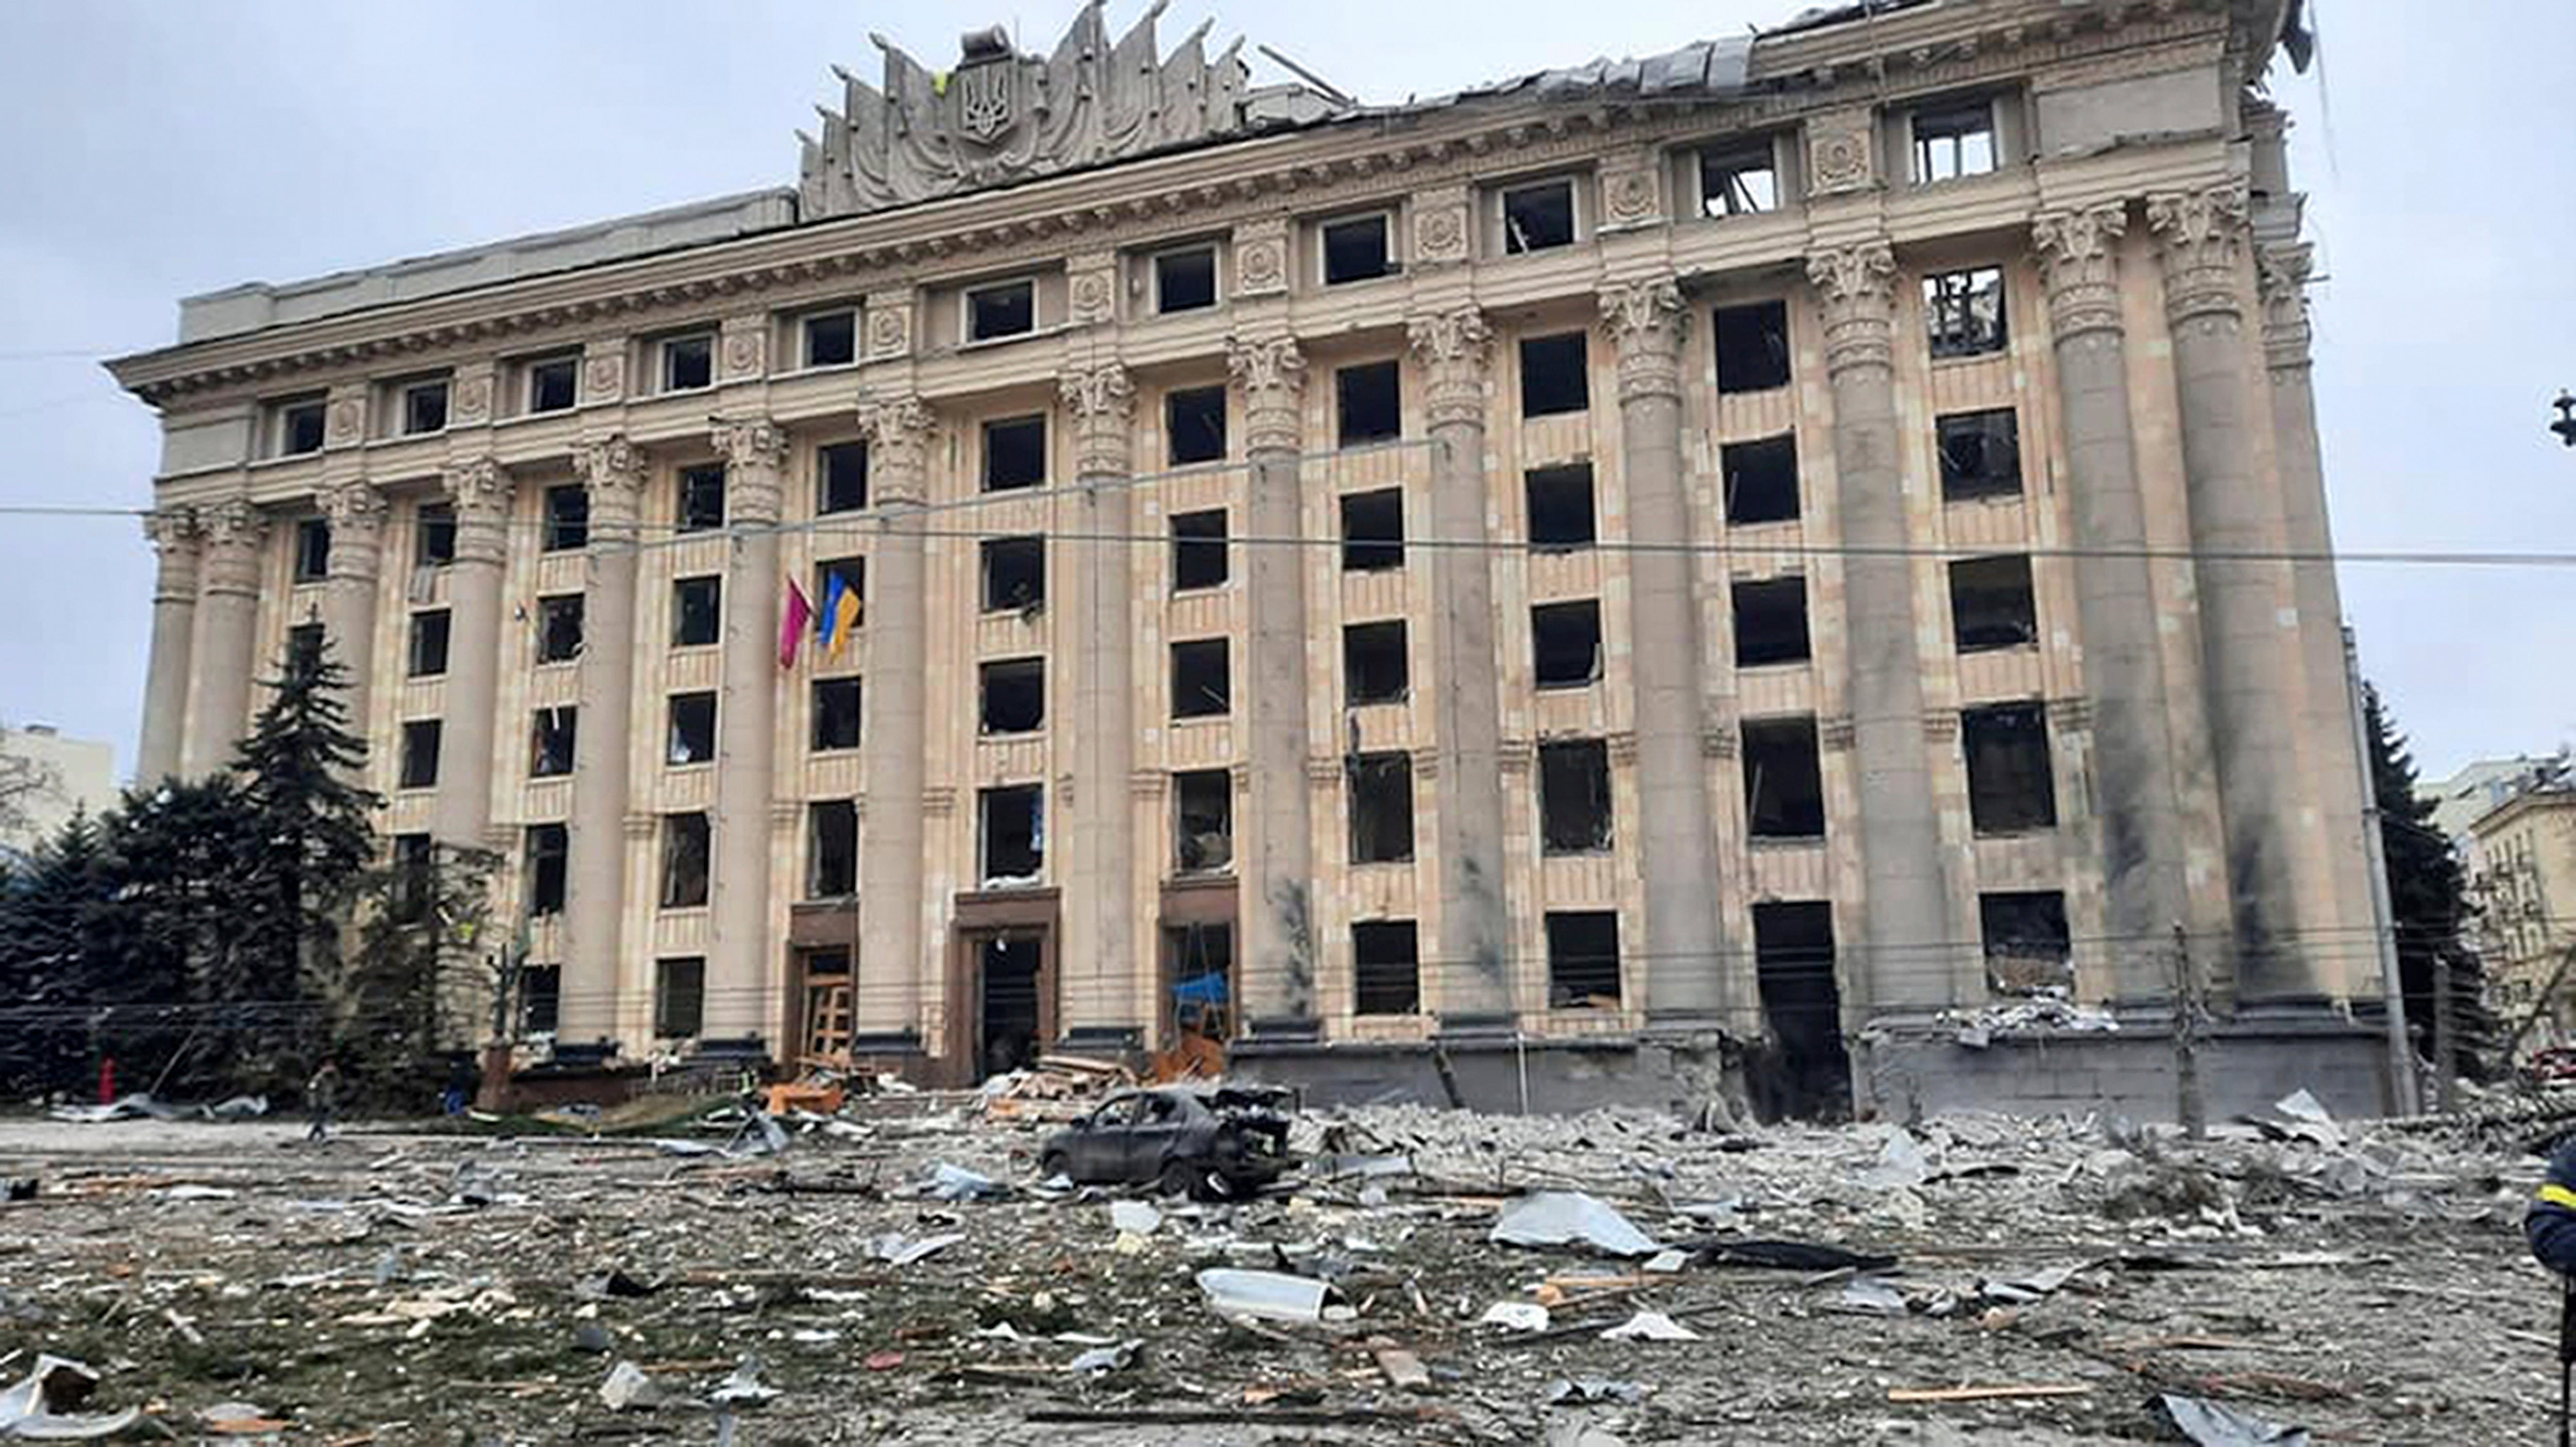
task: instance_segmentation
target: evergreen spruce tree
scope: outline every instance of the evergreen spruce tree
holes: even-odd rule
[[[228,1011],[208,1009],[220,996],[206,981],[228,977],[249,944],[251,921],[239,905],[256,834],[244,792],[230,775],[218,774],[196,782],[167,781],[147,791],[130,792],[102,824],[113,895],[92,921],[87,996],[106,1023],[93,1044],[98,1053],[115,1058],[138,1090],[160,1082],[163,1092],[182,1096],[232,1090],[233,1046],[293,1013],[273,1010],[262,1020],[244,1021]]]
[[[2467,915],[2464,873],[2448,839],[2430,824],[2436,802],[2417,791],[2418,772],[2403,735],[2395,730],[2376,688],[2365,682],[2363,696],[2371,767],[2408,1024],[2420,1051],[2429,1060],[2435,1051],[2435,972],[2448,971],[2458,1073],[2473,1079],[2489,1078],[2500,1031],[2486,998],[2483,964],[2461,935]]]
[[[97,962],[90,945],[97,921],[114,889],[98,821],[78,813],[0,884],[0,1020],[0,1084],[13,1091],[79,1089],[87,1072],[86,1022]]]

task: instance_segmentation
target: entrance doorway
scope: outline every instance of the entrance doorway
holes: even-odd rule
[[[1749,1061],[1748,1085],[1757,1114],[1768,1121],[1789,1117],[1819,1120],[1847,1120],[1851,1112],[1850,1067],[1841,1032],[1841,1007],[1834,965],[1835,951],[1831,904],[1822,901],[1756,904],[1753,910],[1758,987],[1768,1038]]]
[[[849,950],[837,947],[800,951],[801,988],[796,998],[800,1010],[789,1037],[800,1041],[800,1065],[848,1069],[852,1021],[852,981]]]
[[[1009,929],[978,932],[967,941],[974,970],[977,1007],[973,1062],[976,1080],[1033,1065],[1046,1034],[1046,930]]]

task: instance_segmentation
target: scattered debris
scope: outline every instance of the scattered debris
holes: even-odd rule
[[[1004,1199],[1009,1195],[1009,1186],[980,1173],[944,1162],[934,1164],[927,1188],[929,1194],[938,1199],[955,1202]]]
[[[764,1385],[758,1381],[759,1362],[755,1356],[745,1355],[733,1371],[710,1395],[710,1400],[720,1407],[757,1406],[780,1396],[778,1390]]]
[[[1308,1322],[1320,1320],[1330,1287],[1327,1282],[1271,1271],[1213,1268],[1200,1271],[1195,1278],[1212,1308],[1222,1315]]]
[[[1944,1403],[2051,1398],[2086,1395],[2094,1389],[2086,1384],[2043,1384],[2039,1385],[1996,1385],[1935,1388],[1889,1388],[1886,1399],[1893,1403]]]
[[[2198,1447],[2307,1447],[2311,1436],[2306,1428],[2279,1426],[2230,1406],[2207,1399],[2167,1393],[2157,1397],[2157,1405],[2173,1426]]]
[[[1411,1351],[1391,1347],[1377,1349],[1374,1355],[1377,1366],[1392,1387],[1409,1392],[1426,1392],[1432,1389],[1432,1377],[1419,1358]]]
[[[1542,1402],[1548,1406],[1610,1402],[1629,1404],[1643,1402],[1648,1390],[1640,1383],[1597,1377],[1559,1378],[1551,1383],[1543,1391]]]
[[[1537,1303],[1519,1302],[1496,1302],[1487,1308],[1476,1324],[1497,1326],[1516,1331],[1535,1332],[1547,1330],[1551,1317],[1548,1307]]]
[[[931,1256],[967,1239],[964,1233],[949,1233],[910,1239],[899,1233],[888,1233],[872,1239],[870,1249],[877,1259],[897,1267],[907,1266]]]
[[[619,1360],[611,1369],[600,1389],[601,1400],[611,1409],[617,1411],[646,1410],[659,1406],[664,1398],[661,1389],[632,1360]]]
[[[1640,1309],[1626,1323],[1601,1331],[1600,1336],[1606,1340],[1642,1340],[1667,1342],[1704,1340],[1703,1336],[1660,1311]]]
[[[1521,1246],[1555,1246],[1583,1243],[1612,1255],[1624,1257],[1653,1254],[1662,1248],[1608,1204],[1582,1192],[1542,1191],[1531,1194],[1505,1211],[1492,1228],[1489,1240]]]
[[[1066,1369],[1070,1373],[1083,1376],[1097,1376],[1124,1369],[1132,1363],[1137,1352],[1144,1344],[1143,1339],[1130,1339],[1124,1341],[1096,1347],[1079,1354],[1068,1363]]]
[[[104,1414],[78,1414],[73,1412],[95,1392],[101,1381],[100,1373],[79,1361],[39,1353],[28,1374],[0,1393],[0,1436],[47,1440],[81,1440],[103,1438],[121,1432],[139,1420],[139,1408]]]

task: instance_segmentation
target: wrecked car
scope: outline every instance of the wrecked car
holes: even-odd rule
[[[1231,1088],[1202,1091],[1178,1086],[1118,1092],[1071,1126],[1047,1138],[1040,1150],[1041,1176],[1062,1175],[1077,1183],[1154,1183],[1160,1191],[1207,1199],[1231,1199],[1256,1192],[1292,1168],[1286,1145],[1289,1123],[1275,1108],[1284,1097],[1277,1092]]]

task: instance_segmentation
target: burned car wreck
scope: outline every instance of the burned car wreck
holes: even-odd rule
[[[1041,1175],[1062,1175],[1077,1183],[1154,1183],[1160,1191],[1205,1199],[1231,1199],[1255,1193],[1292,1168],[1287,1149],[1288,1121],[1276,1108],[1285,1100],[1282,1092],[1226,1087],[1203,1091],[1178,1086],[1119,1092],[1069,1127],[1045,1139],[1040,1151]]]

